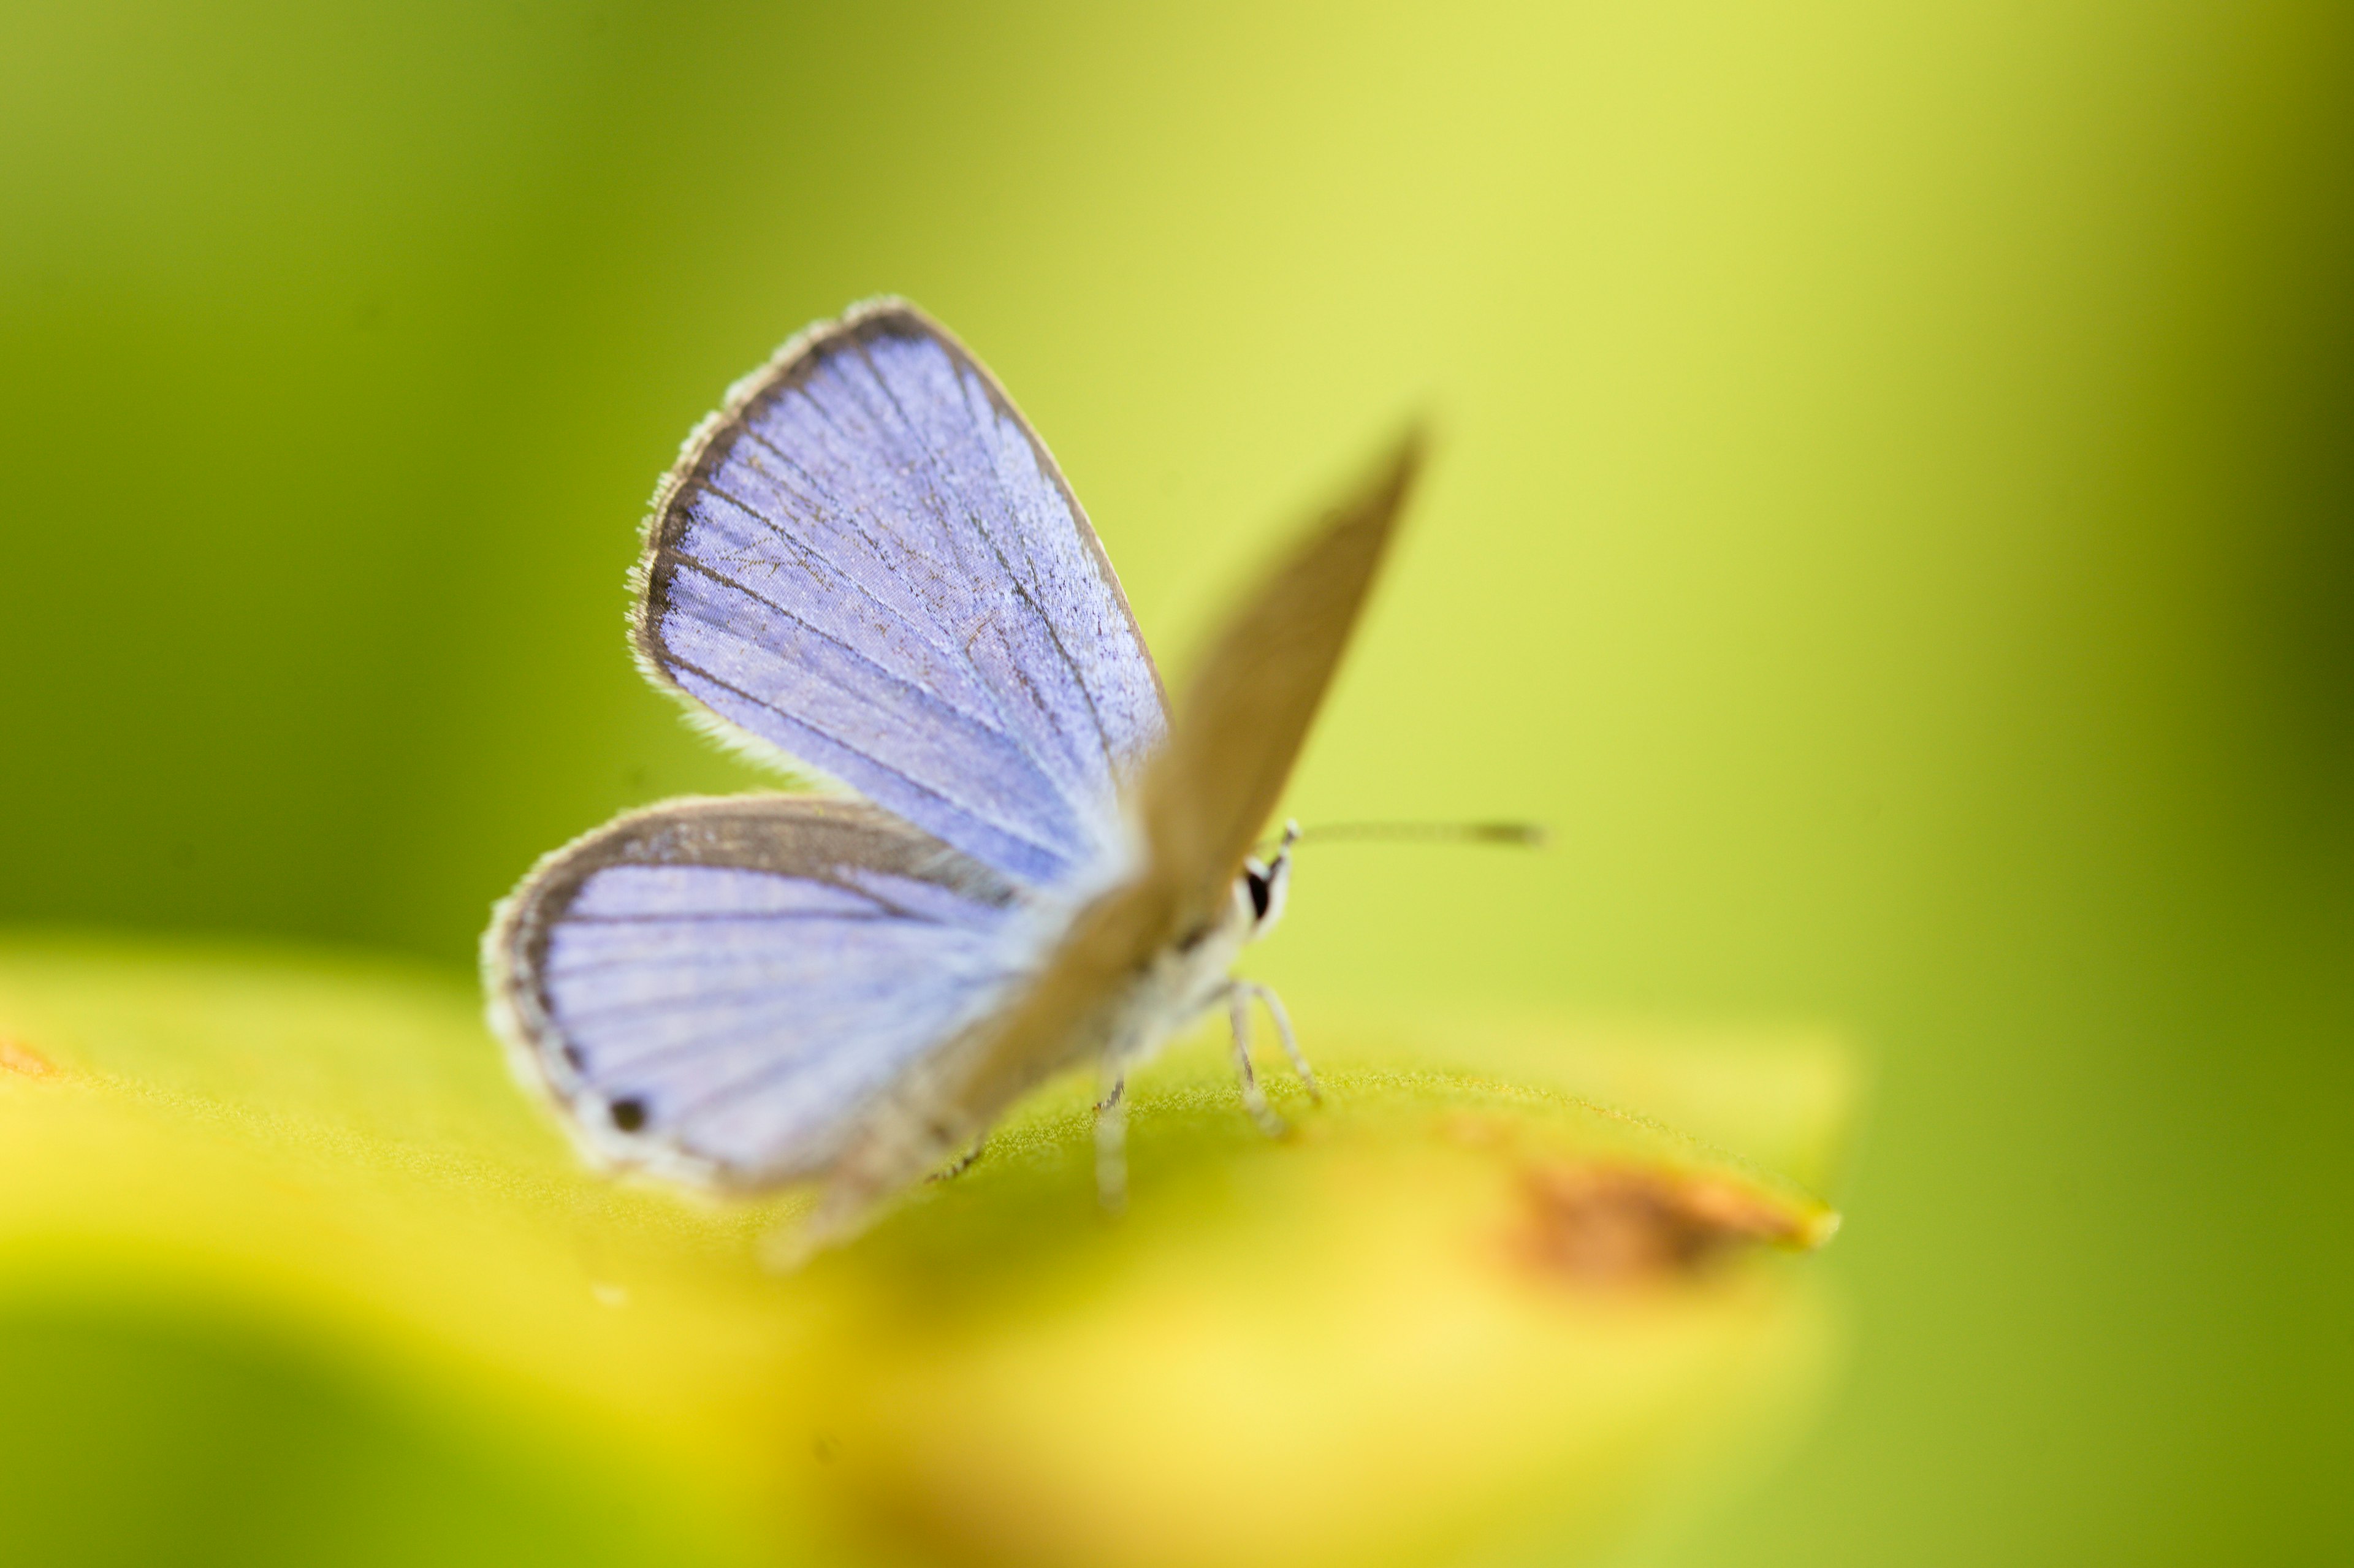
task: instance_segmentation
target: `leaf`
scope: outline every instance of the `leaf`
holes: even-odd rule
[[[1023,1107],[966,1176],[925,1189],[863,1241],[786,1277],[758,1266],[758,1240],[807,1200],[733,1205],[588,1174],[507,1076],[469,988],[434,971],[267,953],[24,942],[0,955],[0,1357],[40,1344],[52,1373],[0,1389],[0,1466],[27,1479],[59,1563],[239,1444],[285,1450],[249,1398],[258,1366],[299,1383],[318,1454],[405,1454],[403,1528],[439,1561],[519,1561],[706,1562],[1398,1564],[1589,1547],[1705,1488],[1705,1454],[1776,1422],[1819,1378],[1830,1341],[1821,1297],[1792,1256],[1828,1237],[1835,1216],[1806,1191],[1631,1113],[1576,1097],[1642,1085],[1785,1155],[1829,1151],[1848,1093],[1824,1046],[1636,1048],[1520,1025],[1345,1025],[1346,1011],[1296,1007],[1328,1093],[1321,1107],[1275,1083],[1292,1136],[1269,1141],[1240,1113],[1221,1049],[1188,1041],[1132,1083],[1130,1211],[1116,1223],[1095,1212],[1084,1090],[1061,1085]],[[389,1561],[382,1495],[350,1486],[349,1508],[251,1475],[199,1535],[175,1537],[175,1561]],[[145,1356],[222,1413],[155,1440],[157,1383],[108,1372]],[[1777,1134],[1706,1087],[1721,1078],[1780,1115]]]

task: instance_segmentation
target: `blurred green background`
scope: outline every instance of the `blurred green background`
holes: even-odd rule
[[[1172,667],[1254,562],[1409,409],[1434,411],[1445,443],[1405,546],[1292,792],[1301,817],[1532,815],[1558,830],[1548,859],[1341,848],[1309,858],[1267,979],[1367,1002],[1840,1027],[1870,1049],[1877,1106],[1830,1269],[1851,1315],[1849,1365],[1808,1446],[1717,1517],[1643,1549],[1656,1563],[2315,1562],[2354,1555],[2348,1432],[2354,794],[2354,14],[2339,4],[1627,4],[1171,7],[453,4],[177,5],[17,0],[0,19],[0,485],[7,517],[0,617],[0,920],[366,944],[466,966],[488,906],[537,853],[626,804],[752,780],[690,736],[623,655],[622,577],[652,481],[721,389],[803,322],[886,289],[921,301],[990,361],[1056,450]]]

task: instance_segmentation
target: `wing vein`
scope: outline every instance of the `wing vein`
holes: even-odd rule
[[[985,521],[983,510],[973,505],[944,469],[938,456],[905,408],[874,360],[867,344],[857,344],[878,389],[909,436],[913,449],[934,475],[933,498],[943,507],[952,503],[960,509],[965,524],[982,544],[1003,572],[1012,597],[1020,602],[1056,652],[1087,711],[1108,773],[1117,774],[1108,735],[1085,677],[1053,623],[1033,595],[1031,580],[1018,571]],[[969,404],[964,376],[953,355],[947,355],[949,372]],[[1025,563],[1034,577],[1035,563],[1024,549]],[[996,423],[992,408],[989,424]],[[1041,706],[1042,716],[1052,716]]]
[[[902,555],[938,566],[934,556],[914,541],[893,536],[887,544],[870,530],[859,506],[845,503],[839,493],[800,461],[747,421],[739,427],[741,435],[769,452],[797,474],[816,499],[811,511],[822,510],[838,520],[865,550],[867,556],[913,600],[937,610],[922,589],[909,579],[896,557]],[[715,483],[706,487],[740,506],[782,538],[837,572],[871,602],[891,617],[941,659],[960,663],[991,705],[1000,726],[1012,727],[996,693],[973,664],[968,653],[933,641],[917,623],[877,597],[857,576],[814,538],[797,538],[784,528],[780,521],[719,491]],[[803,387],[790,389],[832,431],[848,442],[859,439],[843,427],[835,413]],[[1081,688],[1099,733],[1103,725],[1082,682]],[[758,464],[747,461],[757,471],[765,471]],[[1013,569],[1000,557],[1011,579]]]
[[[1020,745],[1010,733],[934,689],[889,669],[859,649],[787,606],[768,598],[700,556],[673,547],[670,557],[705,577],[780,615],[811,635],[828,643],[882,679],[935,703],[1020,754]],[[854,697],[858,694],[831,677],[819,677],[834,689]],[[722,630],[733,630],[687,610],[688,617]]]
[[[897,769],[890,768],[870,753],[800,715],[785,715],[822,740],[894,777],[905,786],[980,822],[1055,862],[1066,859],[1064,853],[1041,844],[1034,839],[990,817]],[[668,657],[673,667],[687,672],[756,705],[781,713],[770,704],[706,669],[673,652]]]

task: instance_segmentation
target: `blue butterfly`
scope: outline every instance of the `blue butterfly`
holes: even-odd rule
[[[841,792],[674,800],[623,815],[543,858],[498,907],[482,946],[491,1017],[525,1080],[544,1087],[589,1156],[730,1191],[821,1182],[809,1244],[849,1234],[886,1198],[976,1145],[1011,1102],[1053,1073],[1093,1063],[1109,1087],[1098,1110],[1098,1170],[1108,1202],[1119,1194],[1123,1074],[1203,1011],[1228,1006],[1246,1104],[1274,1127],[1247,1056],[1250,1004],[1263,1000],[1303,1077],[1308,1070],[1273,993],[1228,973],[1236,955],[1283,913],[1293,831],[1265,861],[1255,850],[1378,567],[1418,461],[1412,437],[1255,592],[1215,639],[1174,717],[1108,558],[1055,461],[993,377],[947,332],[905,302],[881,299],[800,334],[695,430],[655,494],[633,583],[632,646],[642,671],[729,746],[846,786]]]

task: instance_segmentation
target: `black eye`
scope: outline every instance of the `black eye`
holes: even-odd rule
[[[1269,878],[1254,870],[1246,870],[1245,876],[1256,919],[1262,920],[1267,916],[1270,905],[1271,890]]]
[[[646,1124],[647,1113],[643,1102],[634,1098],[623,1098],[612,1102],[610,1107],[610,1118],[617,1128],[625,1132],[637,1132]]]

